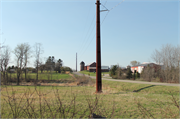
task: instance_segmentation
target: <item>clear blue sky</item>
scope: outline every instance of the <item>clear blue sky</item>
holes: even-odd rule
[[[1,43],[4,42],[4,45],[10,46],[12,51],[13,51],[17,44],[28,43],[32,46],[36,43],[42,43],[44,51],[42,58],[50,56],[54,56],[57,59],[62,59],[64,63],[64,66],[68,66],[75,69],[76,65],[76,51],[78,54],[78,69],[79,71],[81,61],[84,61],[86,65],[92,62],[96,62],[96,42],[95,33],[96,35],[95,26],[96,20],[95,16],[96,10],[95,0],[1,0],[1,21],[0,28],[3,33],[1,36]],[[175,45],[179,44],[179,20],[180,3],[179,0],[126,0],[110,11],[101,26],[101,53],[102,65],[110,66],[118,63],[121,66],[125,67],[130,64],[130,61],[136,60],[142,63],[151,61],[151,55],[155,49],[159,49],[164,44],[171,43],[169,44]],[[123,0],[101,0],[100,2],[108,9],[112,8]],[[12,52],[11,57],[11,61],[10,65],[16,65],[15,57]],[[107,13],[108,12],[101,12],[101,22],[102,22]],[[29,66],[33,66],[34,58],[31,58]],[[104,9],[102,5],[100,9]]]

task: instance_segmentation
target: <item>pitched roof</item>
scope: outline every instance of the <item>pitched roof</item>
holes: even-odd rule
[[[150,64],[151,64],[153,63],[149,63],[145,64],[139,64],[134,66],[130,66],[133,67],[142,66],[146,66]]]
[[[146,66],[152,64],[153,64],[157,65],[162,66],[161,64],[153,63],[142,63],[144,64],[139,64],[134,66],[130,66],[133,67],[142,66]]]
[[[88,66],[92,64],[96,62],[94,62],[87,65]]]

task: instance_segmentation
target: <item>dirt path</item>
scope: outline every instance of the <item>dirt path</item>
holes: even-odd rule
[[[122,82],[135,83],[145,84],[158,85],[171,86],[180,86],[180,84],[172,84],[166,83],[152,82],[141,81],[127,80],[116,79],[108,78],[104,78],[103,76],[102,80],[115,81]],[[76,72],[72,72],[75,74],[81,76],[83,76],[83,74]],[[93,76],[91,76],[90,77],[95,79],[97,77]],[[87,76],[89,77],[88,75],[84,75]]]

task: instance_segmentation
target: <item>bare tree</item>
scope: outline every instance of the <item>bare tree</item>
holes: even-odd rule
[[[24,43],[24,67],[25,71],[24,69],[25,75],[25,79],[27,82],[27,71],[26,66],[27,68],[27,64],[29,61],[30,56],[31,58],[31,48],[29,44],[28,43]]]
[[[180,46],[173,46],[170,44],[165,44],[167,45],[163,45],[160,50],[158,50],[156,49],[151,56],[152,60],[159,64],[163,64],[163,67],[159,69],[158,74],[156,75],[162,79],[167,82],[179,82],[179,69],[180,53]]]
[[[16,70],[17,74],[17,85],[19,85],[21,72],[22,72],[23,63],[24,57],[24,45],[22,44],[19,45],[18,44],[14,51],[14,53],[17,59],[16,58],[17,62],[17,66]]]
[[[34,47],[35,53],[35,64],[37,73],[36,78],[36,84],[38,79],[38,74],[39,66],[42,64],[41,59],[41,55],[43,52],[42,44],[40,43],[35,43]]]
[[[148,65],[149,66],[146,66],[143,70],[141,74],[141,78],[142,78],[147,81],[151,82],[153,79],[155,75],[155,73],[154,68],[153,68]]]
[[[17,74],[17,85],[19,85],[20,79],[20,77],[22,73],[22,69],[26,67],[28,62],[28,60],[30,53],[30,47],[28,43],[24,43],[17,45],[17,46],[14,51],[14,53],[16,57],[17,65],[17,70],[16,68]]]
[[[141,63],[135,60],[133,61],[132,61],[129,63],[133,66],[140,64]]]
[[[0,62],[0,67],[1,71],[3,74],[3,81],[5,85],[8,81],[7,68],[7,67],[9,63],[10,57],[11,52],[9,47],[7,46],[3,46],[5,47],[1,49],[2,53],[1,51]]]

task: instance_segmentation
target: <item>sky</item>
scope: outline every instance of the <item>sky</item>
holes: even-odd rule
[[[96,3],[95,5],[96,0],[0,0],[0,34],[1,32],[0,41],[1,45],[8,45],[11,49],[12,53],[11,54],[10,65],[16,65],[14,51],[18,44],[25,43],[29,43],[32,48],[32,56],[29,62],[28,66],[34,67],[33,45],[36,43],[41,43],[43,48],[44,53],[41,56],[43,63],[50,56],[54,56],[56,60],[61,59],[63,60],[63,65],[68,66],[75,70],[76,66],[76,52],[77,54],[77,68],[80,69],[80,62],[84,61],[86,65],[96,61]],[[180,43],[179,31],[180,25],[179,21],[180,11],[180,0],[104,0],[100,0],[101,4],[100,9],[105,11],[106,7],[109,11],[100,12],[101,16],[101,65],[108,66],[119,64],[120,66],[125,67],[130,64],[131,61],[135,60],[141,62],[153,62],[151,58],[152,53],[156,49],[160,50],[162,45],[171,44],[175,46]]]

